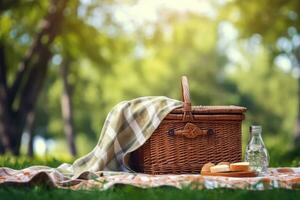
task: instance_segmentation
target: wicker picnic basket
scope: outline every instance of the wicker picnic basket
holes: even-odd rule
[[[242,157],[241,132],[241,122],[245,118],[244,113],[247,108],[235,106],[191,106],[188,82],[187,78],[183,75],[181,84],[182,88],[183,103],[183,107],[174,110],[166,116],[159,126],[145,143],[138,149],[131,154],[130,159],[131,168],[135,171],[150,174],[172,174],[199,173],[203,165],[208,162],[218,163],[223,161],[234,162],[240,162]]]

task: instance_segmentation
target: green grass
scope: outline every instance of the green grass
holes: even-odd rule
[[[198,191],[200,190],[194,190],[186,189],[180,190],[172,188],[165,188],[143,189],[128,186],[124,187],[120,187],[103,191],[91,190],[93,191],[76,191],[57,189],[49,189],[41,187],[27,188],[16,188],[8,187],[0,188],[0,195],[1,199],[20,199],[24,200],[43,199],[70,199],[74,200],[79,199],[123,199],[137,200],[144,199],[192,199],[215,199],[230,200],[249,199],[254,200],[264,199],[262,200],[270,199],[274,200],[291,199],[300,199],[300,191],[280,190],[258,191],[232,190],[221,189]]]
[[[6,155],[4,156],[0,156],[0,167],[7,167],[15,169],[20,169],[28,167],[34,165],[42,165],[46,166],[55,167],[59,166],[60,164],[64,162],[68,162],[70,163],[73,161],[69,160],[59,160],[55,158],[48,157],[40,158],[30,158],[25,156],[15,157],[10,155]]]
[[[27,187],[18,187],[0,186],[0,199],[23,199],[21,200],[30,199],[30,200],[39,199],[51,200],[58,199],[70,199],[74,200],[79,199],[106,199],[110,200],[117,199],[128,199],[132,200],[137,199],[192,199],[216,199],[229,200],[250,199],[248,200],[270,199],[274,200],[279,199],[300,199],[300,190],[279,190],[257,191],[235,190],[224,189],[204,190],[192,190],[187,188],[180,190],[174,188],[166,187],[147,189],[136,188],[131,186],[119,186],[105,191],[91,190],[82,190],[76,191],[60,189],[47,188],[43,186]],[[0,166],[10,167],[15,169],[19,169],[33,165],[45,165],[55,167],[64,162],[72,162],[70,161],[62,161],[52,158],[40,159],[42,158],[29,159],[26,157],[21,157],[17,158],[10,156],[0,156]]]

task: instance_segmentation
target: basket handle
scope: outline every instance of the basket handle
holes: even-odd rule
[[[183,121],[185,121],[187,120],[187,116],[190,116],[191,120],[193,120],[192,112],[192,107],[190,98],[189,85],[188,80],[186,76],[182,76],[181,81],[182,96],[183,106],[183,110],[184,114],[183,117]]]

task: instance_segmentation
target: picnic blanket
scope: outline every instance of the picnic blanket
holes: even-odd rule
[[[224,187],[229,188],[257,189],[282,188],[299,188],[300,178],[300,168],[288,169],[289,170],[271,169],[265,177],[245,178],[206,177],[199,175],[153,175],[139,174],[132,172],[128,164],[128,154],[140,147],[151,135],[166,115],[175,108],[182,106],[182,102],[164,97],[143,97],[128,101],[122,102],[115,106],[108,115],[101,132],[99,140],[95,148],[88,154],[78,159],[72,164],[63,164],[56,168],[52,168],[45,166],[34,166],[20,170],[9,169],[4,167],[0,168],[0,185],[32,185],[41,184],[60,188],[81,189],[87,189],[96,188],[102,190],[109,188],[115,185],[131,185],[141,187],[147,187],[170,186],[180,188],[188,186],[199,189]]]
[[[79,177],[71,179],[67,177],[56,169],[41,167],[32,167],[21,170],[15,170],[7,168],[0,168],[0,187],[4,185],[23,186],[45,185],[47,186],[68,189],[77,190],[90,189],[105,190],[114,186],[129,185],[144,188],[167,186],[178,188],[205,189],[225,188],[234,189],[262,190],[278,188],[293,189],[300,189],[300,168],[282,168],[270,169],[266,175],[252,178],[239,178],[214,176],[202,176],[198,174],[168,175],[152,175],[124,172],[119,172],[99,171],[94,173],[90,172],[84,172]]]

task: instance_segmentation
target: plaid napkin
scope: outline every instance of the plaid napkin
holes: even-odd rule
[[[167,114],[174,109],[181,106],[182,102],[165,97],[160,96],[158,97],[143,97],[128,101],[124,101],[116,105],[108,115],[101,132],[99,140],[95,148],[88,154],[76,160],[72,165],[66,164],[61,165],[57,169],[62,173],[73,177],[77,177],[81,174],[86,171],[94,172],[99,171],[131,171],[128,165],[128,154],[143,145],[159,125],[160,123]]]

